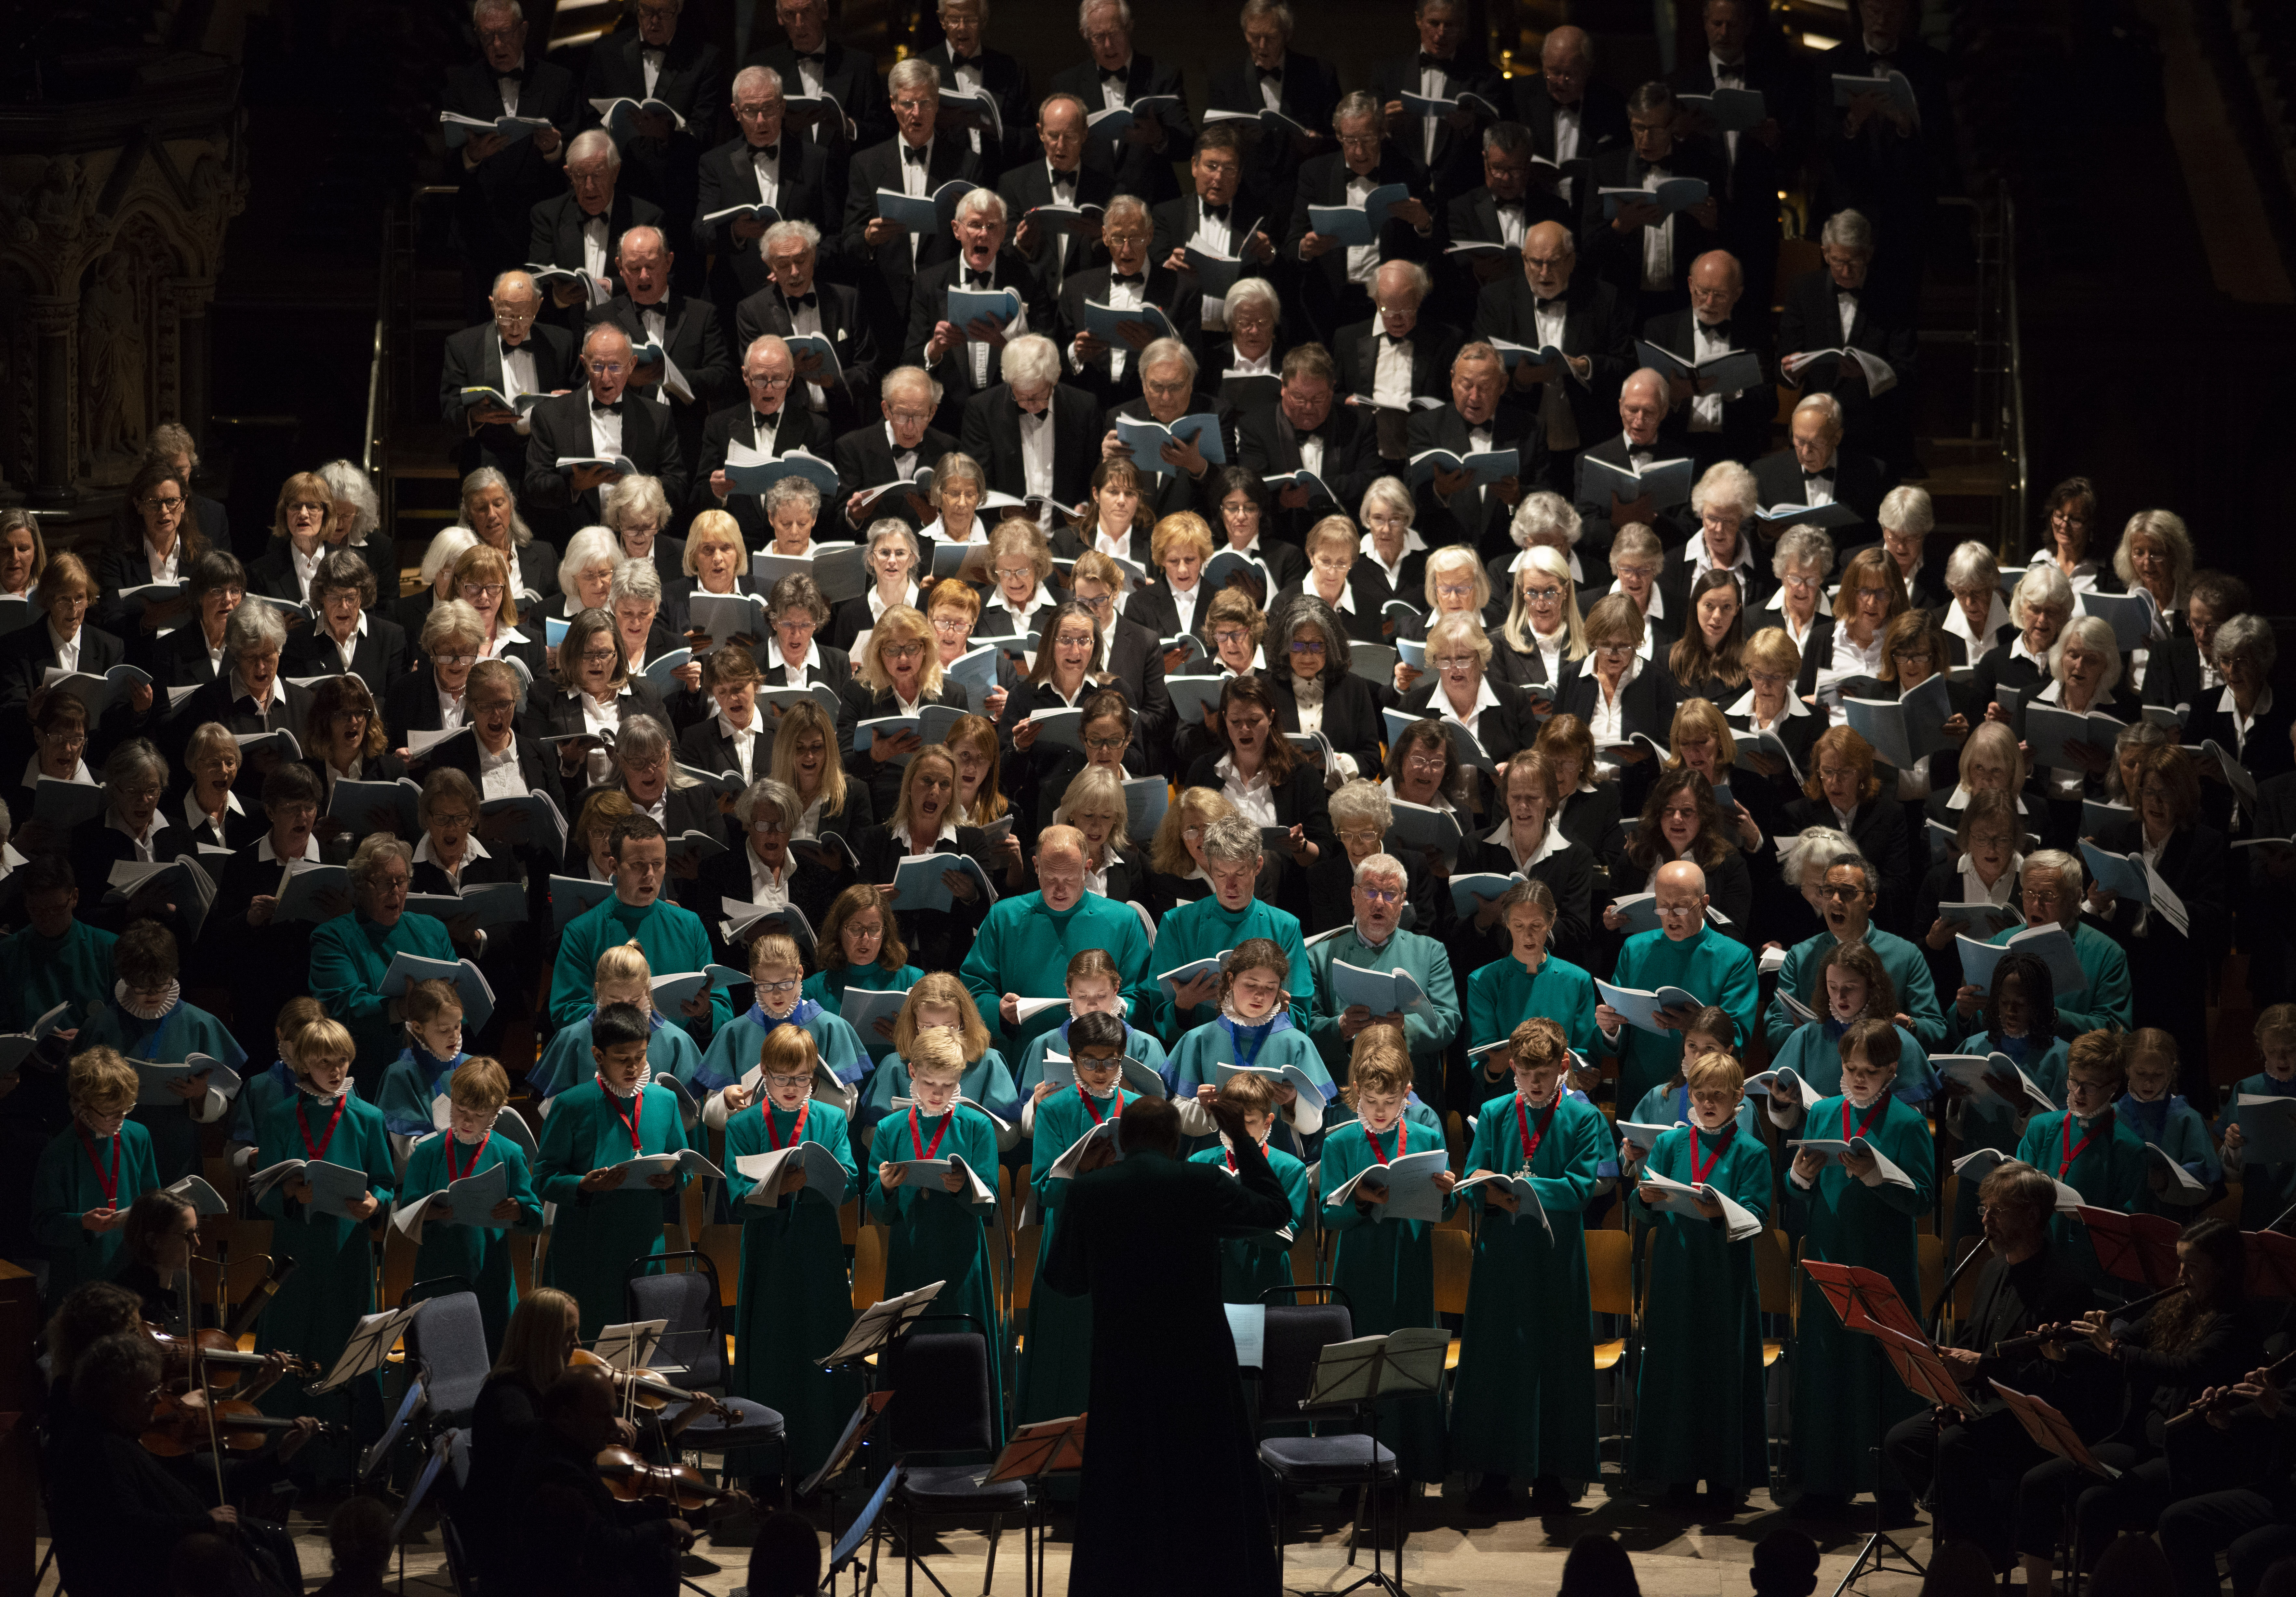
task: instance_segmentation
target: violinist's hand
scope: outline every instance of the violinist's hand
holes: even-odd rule
[[[878,1170],[881,1187],[888,1191],[898,1189],[904,1184],[908,1173],[906,1166],[885,1161],[879,1166]]]
[[[363,1192],[357,1200],[345,1202],[345,1213],[355,1220],[364,1221],[373,1216],[379,1208],[379,1203],[372,1192]]]
[[[316,1416],[299,1416],[279,1440],[276,1455],[281,1463],[291,1460],[318,1435],[319,1422]]]
[[[615,1423],[619,1445],[635,1446],[638,1440],[638,1433],[634,1422],[628,1420],[617,1418]]]
[[[109,1233],[125,1224],[128,1212],[108,1205],[102,1208],[85,1211],[81,1216],[81,1224],[85,1231],[98,1234]]]
[[[520,1207],[516,1200],[506,1197],[489,1210],[489,1218],[499,1224],[506,1224],[515,1222],[519,1217]]]
[[[793,1163],[791,1168],[783,1175],[777,1190],[780,1194],[785,1196],[801,1191],[807,1183],[808,1175],[801,1164]]]
[[[579,1190],[594,1193],[614,1191],[625,1183],[628,1172],[617,1167],[594,1169],[585,1175],[578,1184]]]
[[[673,1518],[663,1521],[676,1546],[676,1551],[682,1553],[691,1549],[697,1541],[696,1533],[687,1522],[681,1519]]]

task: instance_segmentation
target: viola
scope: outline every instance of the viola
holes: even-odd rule
[[[179,1457],[209,1451],[219,1445],[224,1451],[238,1453],[260,1451],[272,1433],[294,1429],[297,1420],[261,1414],[252,1404],[237,1401],[203,1402],[198,1395],[163,1395],[155,1405],[150,1424],[138,1439],[145,1449],[158,1457]],[[317,1429],[320,1435],[340,1436],[342,1427],[323,1424]]]
[[[195,1366],[205,1370],[205,1385],[212,1389],[224,1389],[237,1385],[245,1371],[264,1365],[270,1355],[240,1351],[227,1332],[209,1327],[182,1337],[145,1327],[161,1353],[166,1380],[190,1385]],[[281,1351],[278,1355],[287,1372],[307,1380],[324,1373],[316,1364]]]
[[[707,1394],[678,1388],[657,1372],[644,1368],[623,1372],[588,1349],[577,1347],[568,1358],[569,1367],[593,1366],[605,1371],[613,1381],[617,1393],[637,1407],[657,1414],[674,1403],[688,1405],[666,1433],[672,1436],[696,1419],[711,1414],[731,1422],[734,1417],[719,1401]]]
[[[693,1511],[721,1500],[743,1499],[745,1495],[733,1489],[710,1487],[695,1470],[686,1466],[652,1465],[629,1448],[615,1446],[600,1451],[594,1462],[610,1494],[619,1501],[664,1500],[679,1511]]]

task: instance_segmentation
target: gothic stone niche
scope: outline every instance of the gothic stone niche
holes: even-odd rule
[[[166,282],[182,270],[177,256],[149,214],[136,212],[121,223],[110,250],[95,257],[82,274],[77,332],[80,414],[80,475],[96,487],[119,487],[131,474],[152,424],[177,414],[176,305]]]
[[[15,263],[0,260],[0,495],[7,483],[24,484],[32,482],[37,447],[34,403],[37,363],[35,332],[24,307],[34,289],[28,274]]]

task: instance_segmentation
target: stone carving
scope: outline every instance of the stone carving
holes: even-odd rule
[[[149,424],[146,393],[148,296],[140,293],[134,260],[125,250],[114,250],[99,258],[81,295],[78,332],[86,459],[89,471],[102,475],[105,467],[132,462],[143,447]]]

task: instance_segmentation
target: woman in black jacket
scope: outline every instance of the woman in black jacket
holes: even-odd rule
[[[876,620],[862,658],[860,677],[847,690],[855,725],[854,749],[844,757],[848,777],[867,788],[873,813],[889,815],[902,792],[905,760],[924,745],[914,731],[879,739],[872,731],[866,747],[860,746],[862,725],[884,718],[914,717],[927,705],[944,705],[962,714],[969,708],[963,684],[945,680],[932,633],[923,616],[906,604],[889,607]]]
[[[1638,811],[1652,778],[1654,760],[1649,749],[1629,742],[1639,733],[1661,749],[1668,739],[1677,694],[1663,667],[1636,655],[1646,630],[1644,615],[1630,598],[1614,593],[1599,601],[1586,618],[1585,634],[1589,651],[1568,669],[1553,702],[1556,713],[1576,716],[1594,737],[1599,759],[1617,767],[1621,811]]]
[[[931,853],[969,856],[986,875],[996,866],[981,830],[955,824],[957,778],[955,760],[944,748],[919,749],[908,760],[886,821],[867,826],[856,839],[859,880],[880,886],[890,894],[902,857]],[[913,963],[928,971],[957,970],[986,914],[989,900],[969,873],[953,870],[940,874],[951,897],[950,908],[903,907],[895,900],[896,920]]]
[[[1499,807],[1488,785],[1514,753],[1531,745],[1538,731],[1538,709],[1528,692],[1487,675],[1494,650],[1479,620],[1470,615],[1449,613],[1437,618],[1427,628],[1428,674],[1402,696],[1398,709],[1414,719],[1432,718],[1464,726],[1489,759],[1481,782],[1471,782],[1467,795],[1476,815],[1487,821]]]
[[[1626,879],[1625,839],[1619,783],[1595,779],[1595,754],[1593,741],[1583,721],[1569,713],[1557,713],[1546,722],[1534,746],[1546,759],[1554,774],[1558,798],[1554,825],[1563,836],[1587,852],[1592,868],[1590,889],[1597,899],[1608,899],[1613,881]]]
[[[1661,773],[1654,782],[1636,826],[1629,831],[1626,844],[1628,866],[1625,880],[1612,882],[1614,899],[1652,891],[1656,873],[1662,865],[1680,860],[1693,862],[1704,872],[1711,908],[1727,920],[1718,929],[1736,941],[1748,942],[1752,927],[1752,880],[1731,826],[1716,806],[1713,787],[1702,773],[1685,765]],[[1606,906],[1602,918],[1604,930],[1615,935],[1628,931],[1627,921],[1613,906]]]
[[[190,599],[182,592],[154,601],[124,599],[125,593],[152,585],[187,581],[193,563],[211,547],[199,520],[188,480],[173,461],[147,459],[129,482],[112,536],[92,553],[92,573],[102,593],[91,618],[102,628],[127,639],[132,661],[149,669],[157,660],[160,630],[181,627],[186,619]]]
[[[1551,935],[1555,953],[1585,969],[1593,956],[1592,918],[1595,870],[1592,851],[1565,835],[1556,822],[1558,786],[1553,762],[1534,748],[1519,753],[1508,766],[1504,802],[1506,818],[1485,836],[1470,839],[1460,858],[1458,874],[1490,872],[1544,882],[1554,896],[1557,907]],[[1498,907],[1498,893],[1476,894],[1481,906],[1457,916],[1447,938],[1456,972],[1472,972],[1507,954],[1513,943]]]
[[[1804,796],[1785,807],[1777,836],[1799,832],[1810,827],[1833,827],[1844,831],[1881,874],[1881,894],[1873,919],[1884,929],[1900,936],[1911,936],[1916,874],[1902,805],[1883,795],[1871,744],[1846,725],[1828,729],[1816,741],[1803,786]]]
[[[1280,727],[1287,734],[1320,733],[1338,760],[1337,768],[1311,755],[1324,771],[1327,783],[1357,775],[1376,781],[1382,774],[1382,708],[1393,696],[1384,684],[1375,685],[1353,673],[1349,640],[1334,611],[1319,599],[1300,594],[1279,602],[1270,613],[1263,647],[1269,660],[1266,675],[1275,698]]]
[[[1302,758],[1277,731],[1274,694],[1257,675],[1230,677],[1223,688],[1218,716],[1225,753],[1201,755],[1189,770],[1186,786],[1218,790],[1243,815],[1263,828],[1276,827],[1285,834],[1282,841],[1271,839],[1267,856],[1276,873],[1274,891],[1262,895],[1306,922],[1310,912],[1305,873],[1324,850],[1338,846],[1330,828],[1323,779],[1316,766]]]

